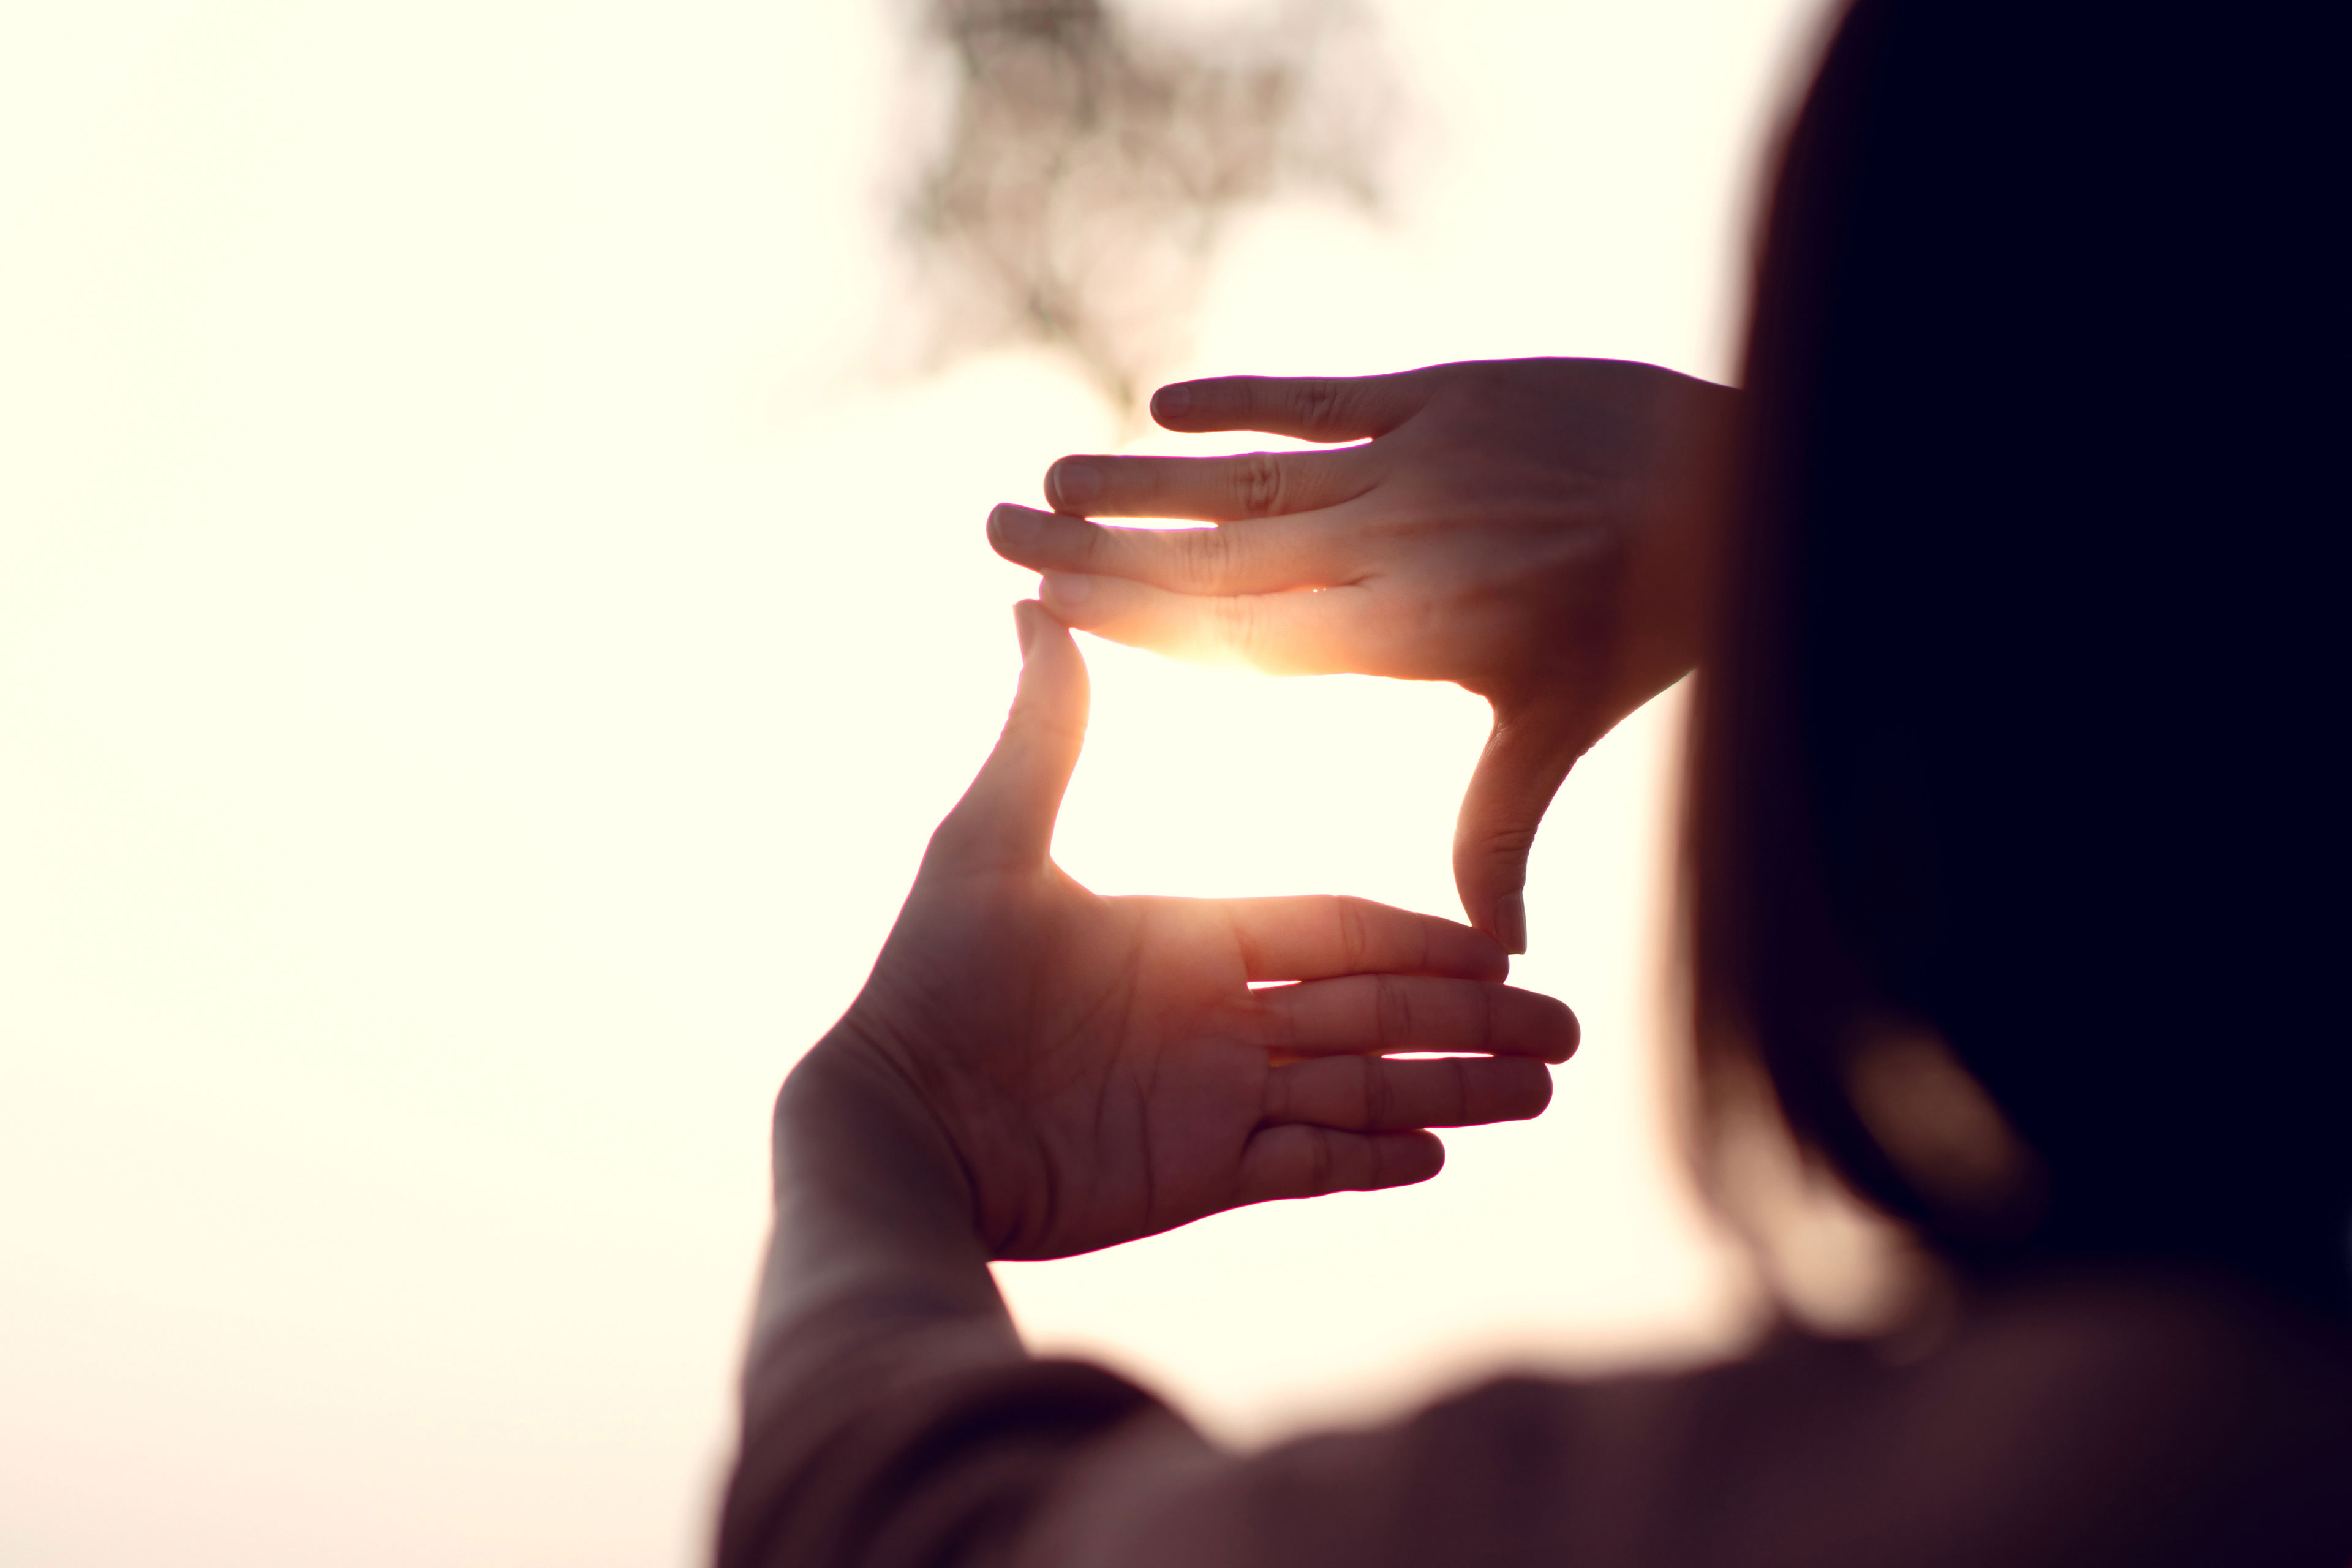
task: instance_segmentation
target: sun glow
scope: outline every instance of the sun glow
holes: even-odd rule
[[[3,1559],[49,1563],[684,1563],[702,1555],[765,1205],[767,1110],[780,1075],[855,994],[935,824],[993,740],[1018,667],[1009,605],[1034,584],[988,552],[981,522],[1066,451],[1233,449],[1125,429],[1082,377],[1042,353],[1001,353],[912,382],[866,369],[895,277],[878,198],[899,61],[884,6],[124,4],[16,8],[0,40],[0,1138]],[[1535,853],[1524,983],[1576,1006],[1585,1040],[1541,1121],[1449,1135],[1450,1169],[1423,1189],[1251,1210],[1093,1258],[1000,1271],[1026,1329],[1143,1373],[1224,1433],[1381,1410],[1498,1359],[1575,1366],[1710,1352],[1749,1321],[1740,1275],[1702,1224],[1668,1143],[1664,897],[1680,700],[1669,696],[1603,742],[1570,779]],[[1414,100],[1409,176],[1389,212],[1285,205],[1238,221],[1208,280],[1188,369],[1353,374],[1481,354],[1608,353],[1727,374],[1750,175],[1805,0],[1621,5],[1396,1],[1377,8]],[[1350,892],[1450,915],[1453,813],[1486,729],[1484,704],[1452,688],[1199,668],[1091,640],[1093,730],[1055,843],[1064,866],[1102,893]]]

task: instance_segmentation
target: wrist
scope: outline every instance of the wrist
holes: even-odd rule
[[[945,1240],[975,1237],[971,1184],[952,1142],[915,1084],[850,1020],[843,1020],[789,1072],[777,1098],[774,1124],[774,1172],[780,1204],[849,1206],[867,1221]]]
[[[777,1098],[774,1126],[776,1224],[762,1277],[749,1362],[766,1384],[785,1388],[838,1371],[849,1361],[875,1352],[898,1361],[914,1353],[908,1333],[919,1333],[930,1355],[951,1344],[959,1356],[1018,1354],[1019,1346],[988,1268],[989,1253],[973,1226],[969,1183],[947,1137],[919,1092],[851,1029],[835,1027],[791,1070]]]

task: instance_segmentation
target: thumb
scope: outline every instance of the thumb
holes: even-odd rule
[[[1510,953],[1523,953],[1528,948],[1523,892],[1528,855],[1543,814],[1587,742],[1572,709],[1557,705],[1516,709],[1496,704],[1494,726],[1471,780],[1457,819],[1453,857],[1457,889],[1472,924],[1496,939]]]
[[[927,862],[939,858],[962,869],[1009,868],[1041,865],[1048,852],[1061,800],[1082,748],[1088,699],[1087,668],[1067,629],[1034,601],[1022,601],[1013,609],[1024,654],[1024,666],[1014,702],[998,743],[964,795],[934,835]]]

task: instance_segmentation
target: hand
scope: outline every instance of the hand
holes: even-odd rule
[[[1457,887],[1474,923],[1515,952],[1525,950],[1525,862],[1541,816],[1575,759],[1618,721],[1688,670],[1696,656],[1699,582],[1717,468],[1738,398],[1730,390],[1651,366],[1588,359],[1457,363],[1360,380],[1218,378],[1163,387],[1152,404],[1160,424],[1182,431],[1255,430],[1319,441],[1371,440],[1339,450],[1207,458],[1066,457],[1049,471],[1045,490],[1055,513],[999,506],[989,523],[999,553],[1044,573],[1043,603],[1067,625],[1181,657],[1234,657],[1279,674],[1343,671],[1456,682],[1490,699],[1496,723],[1459,816],[1454,856]],[[1099,527],[1069,513],[1212,520],[1219,528],[1160,531]]]
[[[1017,700],[998,748],[932,839],[914,887],[867,984],[843,1020],[793,1076],[856,1073],[864,1087],[886,1080],[939,1130],[967,1180],[973,1223],[994,1258],[1048,1258],[1103,1247],[1248,1203],[1421,1182],[1441,1168],[1443,1146],[1423,1129],[1533,1117],[1549,1100],[1548,1062],[1564,1061],[1577,1044],[1575,1018],[1557,1001],[1500,984],[1508,961],[1492,941],[1454,923],[1353,899],[1320,897],[1217,900],[1095,897],[1052,864],[1047,852],[1060,799],[1080,750],[1087,699],[1085,667],[1068,633],[1032,602],[1017,607],[1025,663]],[[1412,1050],[1492,1053],[1470,1058],[1389,1061],[1377,1053]],[[1249,981],[1298,981],[1255,991]]]

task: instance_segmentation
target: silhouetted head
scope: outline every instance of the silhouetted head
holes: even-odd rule
[[[1749,362],[1750,453],[1703,697],[1688,848],[1703,1065],[1718,1082],[1742,1060],[1761,1061],[1793,1130],[1868,1197],[1978,1269],[2054,1258],[2153,1258],[2218,1266],[2347,1310],[2352,1089],[2339,982],[2348,780],[2335,733],[2345,710],[2342,448],[2315,340],[2343,272],[2342,243],[2323,232],[2327,149],[2279,50],[2217,55],[2202,34],[2097,26],[2049,7],[1864,3],[1851,17],[1790,139],[1764,252]]]

